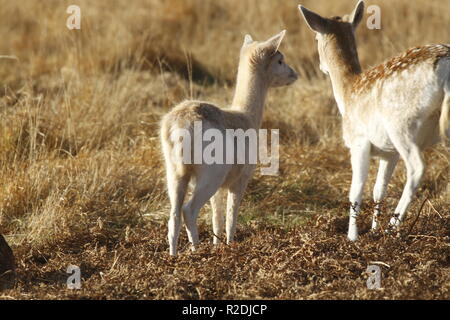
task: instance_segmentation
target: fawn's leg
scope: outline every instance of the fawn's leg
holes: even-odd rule
[[[221,188],[216,193],[211,199],[212,214],[213,236],[213,244],[218,245],[221,241],[221,237],[224,230],[224,223],[226,207],[226,190]]]
[[[196,184],[191,199],[183,208],[183,215],[189,240],[193,245],[192,249],[194,250],[199,241],[197,224],[196,221],[200,210],[209,199],[216,193],[223,183],[225,177],[228,169],[224,166],[207,165],[203,165],[198,171],[196,179]]]
[[[184,199],[187,191],[189,180],[189,176],[176,176],[174,172],[168,168],[167,172],[168,190],[171,205],[171,209],[170,214],[168,225],[168,237],[170,249],[170,255],[175,256],[177,253],[177,247],[178,239],[180,231],[181,223],[181,212]]]
[[[243,176],[237,181],[229,188],[227,204],[226,224],[226,228],[227,244],[230,244],[234,239],[236,228],[237,221],[238,211],[242,198],[250,177],[246,175],[247,176]]]

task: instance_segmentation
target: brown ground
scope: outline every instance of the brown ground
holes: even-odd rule
[[[0,230],[16,253],[17,283],[15,288],[0,292],[1,299],[117,298],[122,299],[239,299],[256,298],[281,299],[450,299],[450,162],[448,150],[441,144],[426,153],[427,173],[399,237],[368,233],[372,208],[370,199],[377,163],[373,161],[361,223],[363,234],[358,242],[350,243],[345,238],[347,218],[347,197],[351,176],[348,152],[342,144],[340,121],[328,79],[319,72],[314,36],[300,18],[295,2],[226,0],[222,2],[198,0],[72,1],[0,1],[1,40],[0,54],[17,56],[18,60],[0,59]],[[281,49],[302,78],[293,86],[271,91],[265,114],[264,127],[281,129],[280,175],[275,177],[255,175],[249,187],[241,209],[236,244],[212,247],[209,206],[203,210],[200,220],[202,247],[195,254],[189,251],[185,233],[180,240],[181,252],[178,258],[169,258],[166,237],[168,206],[157,127],[160,117],[185,98],[199,98],[225,105],[231,101],[238,51],[245,33],[251,33],[256,40],[266,38],[285,28],[289,31]],[[431,43],[448,42],[450,24],[447,0],[385,1],[367,1],[380,4],[382,11],[382,29],[375,32],[362,27],[357,31],[362,67],[367,68],[411,47]],[[304,1],[304,5],[330,16],[350,12],[356,1]],[[402,162],[390,184],[384,211],[391,213],[399,198],[405,181]],[[68,4],[80,4],[82,11],[82,30],[69,32],[65,26]],[[367,267],[375,262],[382,267],[382,290],[366,289]],[[82,290],[74,291],[66,289],[68,265],[79,265],[82,275]]]
[[[166,239],[159,224],[151,223],[130,232],[110,233],[99,228],[60,242],[39,248],[21,247],[17,252],[20,262],[18,276],[20,280],[15,291],[5,292],[3,297],[59,299],[78,299],[82,298],[99,299],[346,299],[449,299],[450,279],[448,268],[450,262],[448,252],[448,225],[435,214],[418,220],[411,234],[398,238],[366,234],[355,244],[345,240],[346,217],[321,216],[300,227],[285,229],[262,223],[257,223],[241,226],[238,231],[238,243],[231,246],[222,245],[216,248],[209,244],[203,245],[199,251],[193,254],[186,250],[177,258],[170,258],[167,253]],[[366,290],[367,267],[374,262],[385,262],[389,267],[380,264],[382,271],[382,290]],[[68,276],[65,272],[69,262],[82,268],[82,290],[68,290],[65,283]],[[201,235],[210,239],[212,233],[204,225]]]

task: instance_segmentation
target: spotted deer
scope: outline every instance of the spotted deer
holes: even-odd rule
[[[234,99],[230,108],[222,109],[210,103],[198,101],[185,101],[178,105],[169,113],[163,117],[161,124],[161,142],[166,165],[168,192],[171,204],[170,216],[168,226],[168,237],[171,255],[177,255],[177,245],[181,224],[181,217],[183,217],[189,240],[194,250],[199,241],[198,231],[196,221],[200,210],[210,198],[213,212],[212,222],[214,235],[213,240],[214,244],[218,244],[224,227],[225,207],[225,197],[228,192],[226,215],[226,238],[228,243],[233,242],[236,226],[238,209],[248,182],[255,168],[254,164],[184,163],[182,156],[176,151],[181,149],[182,140],[174,133],[181,130],[185,130],[195,139],[194,122],[201,121],[203,130],[214,129],[224,134],[227,129],[258,130],[261,125],[265,99],[269,88],[290,85],[298,78],[296,72],[284,62],[283,54],[278,50],[286,31],[284,31],[264,42],[254,41],[251,36],[247,35],[241,48]],[[190,181],[194,183],[192,198],[183,206],[188,187]],[[233,144],[234,149],[238,148],[237,144]],[[231,151],[225,150],[226,154]]]
[[[364,2],[360,0],[352,14],[342,17],[325,18],[300,5],[299,8],[308,26],[315,32],[320,59],[320,69],[330,76],[335,99],[342,117],[344,141],[351,153],[352,179],[349,198],[351,204],[349,222],[348,237],[352,242],[358,239],[357,218],[361,204],[364,186],[368,175],[370,157],[379,157],[379,169],[373,192],[373,198],[376,205],[373,217],[372,227],[374,231],[378,226],[378,217],[381,213],[380,203],[384,198],[389,181],[400,156],[406,164],[407,178],[402,195],[393,215],[390,219],[388,230],[397,232],[424,174],[425,166],[422,154],[425,149],[437,143],[441,137],[447,139],[450,114],[450,46],[445,44],[424,46],[411,49],[387,62],[366,72],[362,72],[358,56],[355,35],[355,30],[362,20],[364,13]]]

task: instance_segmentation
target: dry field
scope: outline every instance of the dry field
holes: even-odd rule
[[[342,143],[340,119],[328,79],[319,70],[314,36],[300,17],[297,7],[299,0],[132,0],[45,0],[0,1],[0,55],[14,55],[18,59],[0,59],[0,230],[14,250],[17,262],[17,283],[15,288],[0,293],[1,299],[188,299],[450,299],[450,162],[448,150],[442,144],[427,152],[427,174],[399,238],[368,233],[373,205],[370,199],[376,168],[374,160],[366,193],[366,203],[361,218],[362,239],[354,244],[346,241],[347,197],[351,178],[349,153]],[[280,129],[280,175],[274,177],[254,175],[241,207],[236,244],[213,248],[209,207],[203,209],[200,220],[202,246],[196,254],[189,252],[185,232],[180,239],[181,253],[178,258],[169,258],[166,231],[169,205],[165,189],[164,171],[158,137],[158,120],[177,103],[190,97],[213,101],[224,106],[231,102],[239,49],[245,33],[251,33],[256,40],[265,38],[286,28],[288,32],[281,49],[301,77],[292,87],[272,90],[266,105],[264,127]],[[363,25],[357,34],[362,65],[367,68],[413,46],[431,43],[450,43],[450,0],[379,0],[366,3],[380,5],[382,12],[382,30],[370,30]],[[342,15],[351,11],[357,1],[303,0],[302,4],[326,15]],[[390,184],[385,206],[392,213],[406,180],[404,166],[401,162]],[[382,290],[367,290],[366,267],[374,261],[383,261]],[[66,8],[71,4],[80,5],[82,14],[81,30],[68,30]],[[68,290],[66,269],[70,264],[81,267],[82,290]]]

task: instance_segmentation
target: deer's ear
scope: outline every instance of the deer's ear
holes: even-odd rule
[[[350,21],[352,23],[354,30],[359,25],[362,20],[364,16],[364,12],[365,4],[363,0],[359,1],[356,7],[351,16]]]
[[[245,47],[249,45],[254,42],[253,38],[250,36],[252,35],[246,34],[244,38],[243,47]]]
[[[321,33],[323,34],[328,32],[329,27],[329,23],[328,19],[324,18],[310,10],[301,5],[299,5],[299,9],[303,16],[308,26],[315,32]]]
[[[266,50],[271,52],[272,54],[277,52],[286,33],[286,30],[283,30],[278,34],[272,37],[266,41],[262,44],[265,51]]]

